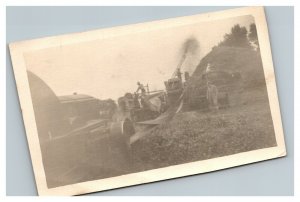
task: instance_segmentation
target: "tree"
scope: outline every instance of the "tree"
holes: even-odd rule
[[[258,40],[257,31],[255,23],[252,23],[250,26],[249,34],[248,35],[249,41],[255,45],[258,50],[259,50],[259,44]]]
[[[224,40],[218,45],[221,46],[226,46],[243,47],[248,47],[250,46],[249,41],[247,37],[248,31],[247,33],[247,29],[245,27],[241,27],[238,23],[231,28],[231,33],[229,34],[225,34],[224,36]]]

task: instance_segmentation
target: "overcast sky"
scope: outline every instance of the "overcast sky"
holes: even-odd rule
[[[46,82],[57,95],[67,95],[75,93],[90,95],[100,99],[116,99],[128,92],[134,92],[137,88],[137,80],[144,84],[149,84],[150,90],[155,90],[164,89],[164,81],[171,77],[179,62],[182,52],[182,45],[188,38],[193,37],[197,39],[199,44],[199,49],[193,56],[189,54],[186,61],[183,65],[183,70],[188,70],[191,74],[201,58],[207,54],[213,46],[223,40],[223,36],[228,33],[235,24],[239,24],[249,29],[249,25],[255,21],[251,16],[243,16],[241,17],[232,18],[216,21],[204,22],[197,24],[174,28],[113,38],[88,42],[65,46],[45,49],[26,54],[25,58],[27,64],[27,68]]]

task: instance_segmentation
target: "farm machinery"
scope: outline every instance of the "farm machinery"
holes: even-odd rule
[[[141,137],[151,127],[165,123],[173,117],[177,112],[199,109],[208,110],[209,103],[207,97],[207,82],[211,82],[218,87],[218,101],[221,107],[228,107],[230,104],[230,89],[238,83],[234,82],[240,79],[240,75],[236,73],[213,70],[209,71],[203,71],[202,77],[195,79],[185,72],[182,79],[181,67],[187,57],[184,53],[179,63],[171,78],[164,82],[165,86],[165,90],[153,91],[149,91],[149,87],[147,84],[147,90],[144,94],[134,93],[127,93],[118,99],[116,103],[113,99],[101,100],[88,95],[74,93],[73,95],[57,96],[47,84],[41,79],[32,73],[28,71],[28,76],[38,134],[48,186],[49,188],[82,181],[89,178],[86,176],[75,177],[78,168],[92,163],[94,167],[100,168],[107,171],[105,176],[99,175],[99,179],[109,176],[124,174],[130,172],[132,164],[130,145]]]
[[[218,109],[227,108],[231,106],[231,94],[239,85],[241,77],[239,72],[220,71],[214,66],[209,69],[203,70],[201,77],[195,78],[190,76],[188,72],[184,72],[184,79],[182,76],[181,69],[186,57],[184,53],[181,59],[171,78],[164,82],[165,86],[165,90],[162,90],[153,92],[149,92],[149,87],[147,83],[147,91],[144,97],[140,100],[140,95],[133,93],[128,93],[118,99],[118,105],[123,115],[122,118],[126,117],[134,123],[143,124],[162,124],[176,113],[183,111],[197,110],[204,111],[208,111],[210,103],[208,97],[208,84],[216,86],[218,93],[217,91]]]

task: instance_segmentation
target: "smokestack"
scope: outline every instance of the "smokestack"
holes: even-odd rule
[[[187,54],[185,52],[182,56],[180,61],[177,67],[177,69],[180,69],[186,58]]]

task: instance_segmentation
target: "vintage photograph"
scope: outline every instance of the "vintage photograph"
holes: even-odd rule
[[[126,186],[215,170],[278,157],[285,155],[285,149],[266,21],[262,7],[251,7],[220,12],[140,24],[14,43],[10,47],[17,85],[38,188],[41,194],[62,194],[71,195]],[[152,177],[155,173],[166,172],[168,168],[172,169],[169,177]],[[193,162],[209,162],[214,159],[213,166],[205,167],[205,163],[194,166]],[[185,172],[184,165],[195,170]],[[127,176],[128,182],[117,183],[122,179]],[[112,180],[107,185],[105,179]],[[226,161],[233,162],[225,166]],[[152,172],[148,178],[147,171]],[[97,183],[103,184],[97,188]]]

